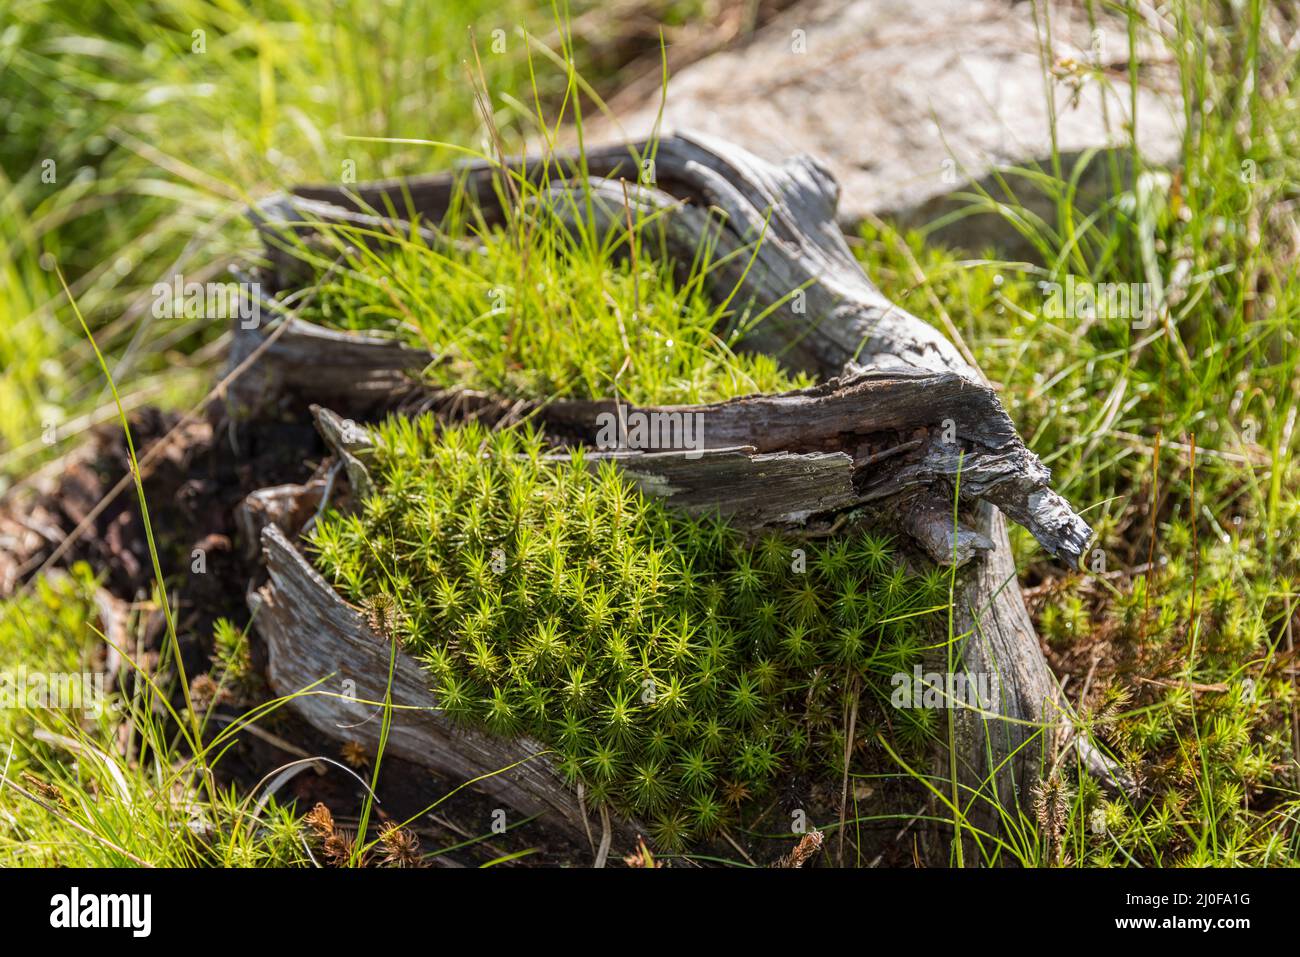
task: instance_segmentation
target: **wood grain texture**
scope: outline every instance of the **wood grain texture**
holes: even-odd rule
[[[269,656],[268,679],[279,695],[295,695],[292,707],[327,738],[359,741],[373,753],[378,746],[390,665],[391,642],[372,632],[363,614],[339,597],[274,523],[263,528],[261,541],[270,581],[249,597],[258,631],[266,643]],[[391,694],[394,708],[386,752],[430,769],[453,785],[481,777],[475,787],[522,815],[542,815],[549,827],[573,842],[586,844],[588,831],[577,795],[563,784],[543,746],[524,738],[507,739],[454,724],[442,715],[421,664],[398,648],[393,659]],[[631,849],[637,827],[624,821],[615,821],[613,832],[619,848]]]
[[[837,187],[820,163],[803,157],[775,167],[725,143],[679,134],[654,144],[654,186],[635,181],[652,146],[643,143],[597,151],[586,158],[598,209],[613,223],[626,214],[623,198],[664,212],[664,254],[681,261],[707,233],[721,256],[734,251],[733,264],[713,270],[711,292],[716,299],[739,287],[736,300],[771,312],[743,343],[823,379],[817,388],[658,411],[702,413],[705,454],[608,452],[643,489],[695,510],[722,507],[743,527],[802,524],[832,529],[846,515],[892,523],[909,534],[920,555],[959,562],[954,623],[960,670],[996,675],[1000,696],[994,713],[955,711],[956,764],[972,822],[996,832],[997,812],[982,796],[1022,806],[1045,761],[1054,756],[1070,717],[1041,651],[1019,589],[1003,515],[1024,524],[1052,554],[1075,566],[1087,547],[1092,531],[1050,486],[1050,473],[1026,447],[990,385],[936,329],[888,301],[864,274],[835,223]],[[284,334],[285,348],[267,355],[271,388],[294,388],[313,397],[328,394],[318,369],[349,370],[354,387],[330,371],[327,385],[344,389],[344,414],[365,408],[380,394],[409,409],[438,407],[500,420],[529,406],[470,391],[425,389],[413,377],[418,357],[372,337],[331,335],[298,323]],[[301,188],[260,207],[256,217],[265,235],[277,236],[297,196],[313,202],[312,214],[344,219],[391,207],[436,223],[451,195],[453,173],[398,183],[370,184],[347,192],[331,187]],[[597,416],[612,403],[547,402],[540,412],[548,426],[590,442]],[[460,170],[491,216],[505,218],[489,165]],[[426,727],[426,753],[446,747],[446,732]],[[511,167],[535,175],[545,166],[537,157],[511,161]],[[289,605],[308,596],[278,597],[274,578],[266,601]],[[271,625],[269,642],[303,641]],[[551,157],[552,170],[573,167],[573,157]],[[251,344],[268,332],[265,327],[241,333]],[[938,774],[948,777],[947,756],[937,756]],[[271,277],[273,284],[293,280],[287,273]],[[946,649],[932,664],[946,668]],[[951,509],[960,488],[957,524]]]

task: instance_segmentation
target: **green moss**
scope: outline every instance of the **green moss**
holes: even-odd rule
[[[592,469],[580,450],[558,460],[546,457],[540,437],[521,429],[489,433],[475,425],[445,429],[424,417],[383,423],[369,465],[378,489],[353,515],[330,511],[316,527],[311,542],[318,566],[351,600],[366,608],[393,607],[392,633],[425,664],[442,709],[455,719],[502,734],[529,734],[554,748],[562,772],[593,796],[651,820],[667,847],[712,831],[744,800],[768,792],[782,773],[842,769],[846,688],[888,693],[888,677],[919,658],[933,610],[946,598],[946,579],[905,573],[884,538],[859,536],[818,544],[773,536],[749,543],[721,521],[689,519],[640,494],[608,462]]]

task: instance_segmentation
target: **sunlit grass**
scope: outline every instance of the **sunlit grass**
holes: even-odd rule
[[[1064,805],[1042,863],[1133,864],[1276,864],[1295,860],[1300,780],[1295,750],[1296,690],[1288,671],[1300,557],[1300,502],[1294,458],[1297,385],[1300,381],[1300,296],[1295,249],[1284,211],[1294,202],[1300,122],[1296,119],[1296,54],[1272,46],[1260,24],[1268,6],[1249,5],[1209,36],[1189,5],[1179,5],[1171,46],[1190,98],[1182,170],[1115,177],[1102,209],[1076,209],[1069,185],[1079,169],[1006,177],[1012,191],[1046,189],[1059,200],[1056,220],[1034,222],[1012,203],[1008,208],[1039,255],[1035,265],[940,249],[876,223],[862,229],[858,248],[869,272],[895,302],[934,320],[943,311],[993,381],[1027,442],[1053,470],[1053,483],[1099,531],[1098,550],[1084,559],[1089,574],[1057,578],[1025,535],[1012,532],[1022,566],[1056,579],[1031,601],[1041,632],[1080,689],[1095,659],[1100,664],[1080,712],[1083,723],[1136,773],[1142,789],[1131,798],[1105,792],[1090,778],[1062,773],[1051,791]],[[1042,283],[1068,278],[1095,283],[1145,283],[1159,306],[1154,323],[1096,314],[1051,315]],[[1104,155],[1081,160],[1106,167]]]
[[[53,277],[39,266],[42,252],[57,260],[132,403],[157,400],[179,405],[198,397],[219,355],[211,347],[228,331],[224,317],[158,319],[151,313],[153,284],[182,275],[188,280],[223,280],[225,265],[252,252],[242,208],[275,190],[303,181],[338,183],[436,170],[454,159],[452,152],[395,143],[393,138],[436,138],[487,148],[487,134],[475,109],[469,62],[492,92],[493,124],[512,149],[531,131],[532,91],[547,105],[568,86],[563,70],[529,68],[529,42],[561,44],[556,23],[591,9],[584,1],[554,7],[518,0],[401,3],[168,0],[145,7],[81,0],[18,0],[0,16],[0,192],[4,195],[0,237],[0,355],[5,381],[0,388],[0,483],[75,442],[88,426],[110,417],[93,357]],[[581,63],[586,47],[580,35],[567,47]]]

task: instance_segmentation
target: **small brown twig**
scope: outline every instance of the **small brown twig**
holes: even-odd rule
[[[848,791],[851,761],[859,701],[857,677],[850,684],[850,699],[845,744],[844,763],[837,844],[837,866],[844,867],[844,836],[846,827]]]

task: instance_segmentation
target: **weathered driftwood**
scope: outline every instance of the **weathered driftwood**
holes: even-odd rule
[[[1049,486],[1050,473],[1025,446],[988,383],[938,331],[889,302],[864,275],[835,224],[836,184],[819,164],[803,157],[776,168],[729,145],[678,135],[659,142],[596,152],[585,159],[597,215],[612,226],[626,220],[626,202],[658,214],[663,254],[687,262],[706,236],[716,256],[711,289],[770,312],[745,338],[744,346],[777,354],[789,365],[815,372],[824,383],[813,389],[660,412],[702,414],[703,452],[609,453],[647,491],[693,509],[719,508],[744,527],[798,526],[814,534],[841,527],[847,519],[891,522],[933,560],[963,563],[953,612],[960,670],[995,676],[1000,698],[993,713],[957,709],[955,753],[965,809],[974,820],[994,826],[992,801],[1021,802],[1058,745],[1066,713],[1020,595],[1002,514],[1026,526],[1051,553],[1076,565],[1092,537],[1089,528]],[[363,414],[380,395],[406,394],[407,404],[458,406],[458,411],[503,418],[523,407],[473,393],[439,393],[418,387],[411,372],[435,359],[376,336],[347,336],[294,320],[260,361],[262,379],[234,399],[249,408],[285,390],[320,401],[339,400],[346,415]],[[322,220],[401,232],[412,228],[400,217],[375,218],[382,210],[436,224],[462,181],[492,219],[509,215],[491,181],[500,171],[482,163],[453,174],[346,189],[305,188],[260,206],[254,215],[268,242],[273,288],[291,288],[299,276],[291,247],[327,232]],[[259,613],[258,626],[279,661],[341,640],[328,621]],[[591,443],[599,414],[613,403],[548,402],[536,410],[548,427]],[[501,764],[475,765],[479,752],[446,754],[461,741],[430,716],[422,761],[483,773]],[[259,599],[263,607],[294,607],[284,589],[286,556],[272,533],[263,533],[269,559],[282,567]],[[265,340],[269,325],[237,332],[236,362]],[[511,169],[538,176],[544,164],[536,158],[510,162]],[[349,650],[324,648],[311,656],[343,665]],[[551,158],[551,172],[577,169],[572,157]],[[289,691],[284,664],[271,678],[281,692]],[[646,159],[652,157],[654,186],[645,185]],[[279,307],[268,299],[262,310],[274,316]],[[959,500],[960,521],[954,526],[953,499]],[[445,241],[426,225],[429,241]],[[615,183],[621,174],[637,185]]]
[[[330,737],[359,741],[372,750],[379,745],[392,656],[391,719],[385,752],[429,768],[450,781],[480,779],[475,787],[522,815],[543,815],[548,827],[576,842],[586,841],[593,828],[576,793],[564,786],[543,746],[523,738],[508,740],[449,723],[441,714],[420,664],[370,628],[364,615],[339,597],[292,544],[278,525],[269,523],[262,531],[261,541],[269,575],[268,585],[252,593],[249,600],[258,631],[268,645],[268,680],[282,695],[303,692],[295,701],[298,710],[320,731]],[[610,824],[622,847],[631,847],[636,825],[616,820]]]

